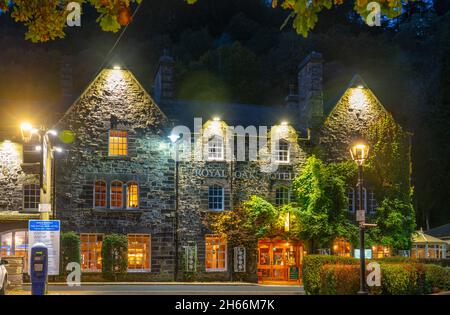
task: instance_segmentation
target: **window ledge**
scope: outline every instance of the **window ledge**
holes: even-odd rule
[[[205,272],[210,273],[215,273],[222,272],[220,273],[227,272],[227,269],[205,269]]]
[[[105,159],[108,160],[121,160],[130,161],[131,159],[131,157],[127,156],[105,156]]]
[[[142,209],[135,209],[117,208],[118,209],[112,208],[93,208],[94,211],[101,212],[115,212],[120,213],[118,212],[131,213],[142,213],[145,211]]]

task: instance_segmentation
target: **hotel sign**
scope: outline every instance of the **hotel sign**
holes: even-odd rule
[[[252,171],[234,171],[232,174],[234,179],[254,179],[259,180],[263,178],[267,179],[276,180],[280,180],[291,181],[294,177],[293,173],[289,172],[284,172],[264,173]],[[225,178],[223,179],[229,178],[229,170],[219,169],[197,168],[193,168],[193,175],[197,177],[208,178]]]

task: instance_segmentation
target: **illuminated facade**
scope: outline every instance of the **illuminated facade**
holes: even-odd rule
[[[195,271],[201,280],[230,280],[236,272],[246,274],[245,280],[300,282],[302,260],[307,251],[302,240],[261,239],[254,254],[227,245],[226,239],[213,234],[204,224],[205,214],[212,212],[230,211],[253,195],[259,195],[279,206],[288,203],[291,197],[291,184],[315,146],[321,146],[328,153],[329,161],[348,159],[348,145],[355,136],[362,134],[368,123],[385,110],[360,78],[356,76],[328,117],[324,115],[324,103],[322,89],[322,56],[314,52],[300,65],[298,79],[298,93],[291,92],[283,106],[268,106],[244,104],[214,104],[174,99],[173,80],[173,60],[166,56],[161,59],[152,98],[129,70],[104,69],[56,124],[55,129],[73,131],[76,135],[74,143],[65,144],[66,152],[56,161],[56,216],[62,223],[62,231],[73,231],[80,235],[82,268],[85,274],[100,272],[102,267],[101,252],[102,241],[105,235],[114,233],[127,235],[128,241],[128,272],[134,280],[173,280],[176,256],[178,259],[178,278],[182,280],[184,272]],[[23,175],[14,194],[14,203],[1,204],[4,197],[0,198],[0,208],[4,213],[14,209],[17,213],[33,215],[33,210],[39,202],[34,193],[35,175]],[[21,228],[9,228],[2,219],[0,227],[2,255],[22,255],[26,236],[26,224]],[[184,126],[193,132],[188,140],[174,145],[168,137],[175,126]],[[347,240],[336,240],[329,248],[336,255],[351,256],[352,250]],[[367,186],[362,197],[370,216],[376,209],[376,196]],[[256,146],[249,145],[253,140],[244,133],[252,130],[252,125],[258,132],[260,126],[268,126],[268,135],[257,134]],[[359,200],[354,187],[349,187],[349,213],[354,212]],[[176,148],[182,153],[190,150],[192,154],[179,162],[177,175],[173,153]],[[243,134],[230,140],[226,133],[230,126],[242,126]],[[9,157],[17,165],[1,167],[15,171],[21,165],[19,157]],[[244,152],[236,151],[239,141],[244,144]],[[261,156],[270,156],[270,165]],[[284,228],[289,229],[288,216]],[[196,118],[202,118],[198,126]],[[243,154],[243,161],[238,157]]]

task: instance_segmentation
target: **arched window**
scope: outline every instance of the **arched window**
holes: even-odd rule
[[[26,211],[36,211],[39,209],[40,197],[40,189],[39,185],[35,184],[30,184],[28,185],[24,185],[23,188],[23,209]]]
[[[138,183],[136,182],[129,182],[127,185],[127,209],[135,209],[139,208],[139,190]]]
[[[284,140],[280,140],[275,146],[275,150],[274,154],[275,160],[276,162],[285,163],[289,163],[289,159],[290,145],[288,141]]]
[[[111,187],[110,202],[111,208],[123,208],[123,183],[119,181],[114,181],[111,183]]]
[[[209,210],[218,211],[224,210],[224,188],[218,185],[214,185],[209,187],[208,200],[208,208]]]
[[[211,137],[208,142],[208,160],[223,160],[224,158],[224,145],[222,137],[216,135],[216,136]]]
[[[96,181],[94,187],[94,207],[97,208],[106,208],[107,204],[107,187],[106,182],[101,180],[102,181]]]
[[[350,213],[354,213],[356,208],[355,207],[355,192],[354,188],[351,188],[351,186],[348,190],[348,210]]]
[[[282,186],[281,187],[277,187],[275,190],[275,204],[276,206],[280,206],[288,204],[290,200],[289,195],[289,188]]]

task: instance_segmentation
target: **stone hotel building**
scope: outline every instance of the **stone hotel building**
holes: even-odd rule
[[[61,220],[63,232],[72,231],[80,235],[83,275],[101,272],[101,245],[105,235],[116,233],[128,236],[128,272],[130,279],[147,280],[174,280],[175,268],[181,281],[186,271],[195,271],[199,280],[235,280],[241,271],[242,279],[258,281],[301,281],[298,272],[307,250],[302,240],[261,239],[254,251],[228,246],[227,240],[211,233],[204,221],[209,212],[231,211],[254,193],[279,206],[290,201],[292,181],[314,149],[319,147],[326,152],[328,161],[341,161],[349,158],[348,148],[353,140],[361,135],[378,116],[386,114],[386,110],[358,75],[353,78],[329,113],[324,112],[323,82],[323,61],[320,53],[311,53],[299,66],[297,92],[290,92],[284,105],[270,106],[246,104],[218,104],[174,99],[174,60],[168,56],[161,57],[152,94],[148,93],[129,70],[104,68],[54,126],[58,130],[71,130],[76,135],[74,143],[65,144],[65,152],[57,158],[52,194],[56,219]],[[7,140],[4,134],[0,150],[0,220],[1,256],[27,256],[27,220],[39,217],[36,213],[40,201],[39,182],[35,163],[26,162],[27,150],[18,137]],[[251,137],[226,135],[229,126],[253,127],[268,126],[267,136],[259,134],[257,147],[250,146]],[[377,201],[374,193],[368,185],[364,190],[367,215],[374,214]],[[350,245],[344,240],[337,240],[330,250],[342,254],[350,254]],[[355,211],[355,188],[349,188],[349,212]],[[184,136],[173,144],[169,137],[174,127]],[[236,154],[240,139],[245,146],[245,161]],[[249,156],[257,157],[250,162]]]

